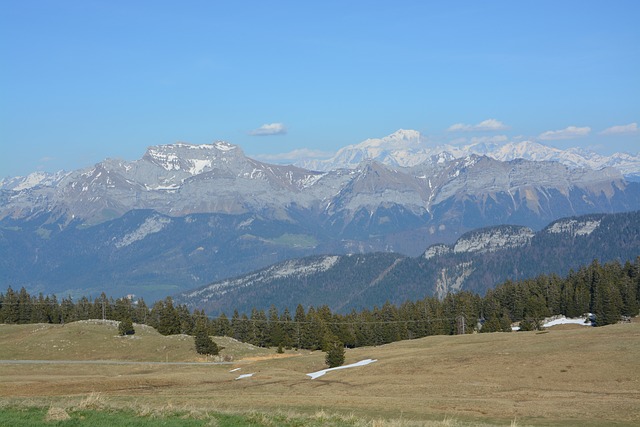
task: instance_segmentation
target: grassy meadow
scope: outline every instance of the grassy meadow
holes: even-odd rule
[[[134,337],[118,337],[116,322],[86,321],[60,325],[0,325],[0,360],[44,360],[56,363],[28,363],[4,362],[0,366],[0,425],[99,425],[104,416],[119,425],[178,425],[246,425],[461,426],[479,425],[524,426],[563,426],[638,425],[640,421],[640,322],[595,328],[566,325],[539,332],[477,334],[460,336],[438,336],[346,351],[346,364],[369,358],[378,360],[370,365],[330,372],[312,381],[306,374],[325,368],[323,352],[293,351],[277,354],[274,349],[262,349],[226,338],[215,338],[218,344],[225,347],[219,358],[197,356],[191,336],[162,336],[151,328],[137,324]],[[254,374],[249,378],[235,379],[241,374]]]

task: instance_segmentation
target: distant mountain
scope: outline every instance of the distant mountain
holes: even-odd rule
[[[318,172],[293,166],[271,165],[246,157],[240,147],[224,142],[203,145],[175,144],[150,147],[142,158],[132,162],[108,159],[89,168],[52,175],[38,173],[22,178],[4,179],[0,184],[0,285],[25,286],[31,291],[83,293],[82,289],[101,289],[157,297],[170,288],[172,293],[250,271],[296,256],[332,253],[396,252],[415,257],[433,243],[452,243],[464,233],[475,228],[504,224],[526,226],[536,231],[557,218],[580,214],[621,212],[640,209],[640,183],[629,182],[614,168],[596,170],[568,167],[557,162],[503,161],[473,154],[459,158],[437,155],[411,167],[389,166],[374,160],[364,160],[355,168]],[[413,144],[410,133],[406,135],[407,145]]]
[[[0,206],[0,217],[27,218],[46,212],[54,213],[67,218],[79,218],[90,225],[118,217],[133,209],[153,209],[164,214],[178,216],[193,213],[224,213],[235,214],[273,210],[273,216],[283,213],[283,207],[292,201],[292,195],[299,193],[324,174],[308,171],[292,166],[267,165],[246,157],[239,147],[223,142],[217,142],[213,144],[193,145],[182,143],[151,147],[140,160],[132,162],[109,159],[89,168],[61,175],[56,179],[34,179],[33,173],[21,181],[13,180],[2,181],[0,189],[12,191],[11,198]]]
[[[299,162],[298,166],[309,169],[323,171],[341,168],[356,168],[364,160],[374,160],[389,166],[410,167],[429,161],[436,163],[474,155],[484,155],[497,160],[506,161],[521,159],[536,161],[554,161],[573,168],[587,168],[596,170],[610,167],[616,169],[629,178],[640,179],[640,154],[616,153],[609,156],[604,156],[591,151],[575,148],[563,150],[531,141],[511,142],[477,142],[465,145],[435,145],[417,131],[401,129],[383,138],[371,138],[357,144],[347,146],[339,150],[332,158],[324,160],[307,160]]]
[[[305,228],[283,221],[265,220],[253,215],[195,214],[179,217],[171,217],[149,210],[135,210],[111,221],[88,227],[77,220],[67,224],[44,215],[26,221],[4,220],[0,229],[0,268],[2,285],[17,288],[24,286],[31,291],[75,296],[86,295],[98,296],[102,291],[115,296],[134,294],[153,300],[215,280],[257,269],[276,262],[313,253],[339,251],[339,247],[324,243],[317,237],[307,234]]]
[[[373,160],[364,160],[356,169],[339,169],[327,172],[316,172],[291,166],[272,165],[259,162],[245,156],[239,147],[222,142],[209,145],[173,144],[149,148],[141,160],[130,162],[108,159],[91,168],[52,176],[33,174],[21,180],[4,180],[0,189],[0,218],[27,219],[46,213],[67,222],[77,219],[88,225],[100,223],[137,209],[151,209],[165,215],[180,216],[197,213],[238,214],[258,214],[266,218],[296,222],[303,216],[310,218],[339,234],[356,235],[387,234],[426,225],[435,225],[439,229],[453,226],[453,234],[478,226],[513,222],[536,227],[561,216],[592,212],[607,212],[633,209],[640,204],[637,188],[627,184],[620,173],[612,169],[593,170],[567,167],[554,162],[500,161],[484,156],[470,155],[463,158],[430,158],[409,168],[388,166]]]
[[[614,260],[631,261],[640,255],[640,211],[629,213],[575,217],[555,221],[537,233],[526,227],[514,226],[491,227],[466,233],[452,245],[433,245],[422,256],[414,258],[393,254],[380,253],[336,256],[319,256],[286,261],[246,275],[217,282],[176,296],[175,300],[214,315],[234,309],[249,313],[252,308],[267,309],[273,304],[281,310],[286,307],[293,310],[297,304],[319,306],[327,304],[332,311],[347,313],[351,310],[383,305],[387,301],[398,304],[434,295],[442,297],[448,292],[468,290],[483,294],[489,289],[507,280],[521,280],[544,274],[566,275],[572,270],[589,264],[596,258],[602,263]]]

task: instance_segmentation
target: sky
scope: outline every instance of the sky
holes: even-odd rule
[[[34,171],[72,170],[92,165],[106,158],[139,159],[148,146],[178,142],[201,144],[222,140],[238,145],[251,157],[288,153],[292,161],[299,153],[328,153],[369,138],[381,138],[399,129],[417,129],[432,143],[462,142],[477,138],[536,141],[560,148],[579,147],[603,153],[640,152],[640,4],[637,0],[589,1],[419,1],[247,1],[1,0],[0,5],[0,177],[25,175]]]

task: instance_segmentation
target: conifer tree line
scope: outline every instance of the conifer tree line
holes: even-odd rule
[[[478,332],[511,331],[512,322],[520,322],[521,330],[539,329],[543,318],[555,315],[576,317],[589,313],[594,313],[596,327],[618,322],[622,316],[637,316],[640,309],[640,256],[634,262],[601,264],[597,261],[562,278],[555,275],[542,275],[533,279],[516,282],[508,281],[487,292],[485,296],[465,291],[449,294],[441,300],[430,297],[396,306],[386,302],[383,306],[344,314],[332,313],[327,305],[306,308],[300,305],[292,312],[287,309],[280,311],[273,306],[266,311],[254,308],[249,314],[234,311],[230,318],[223,314],[216,318],[208,318],[202,310],[191,311],[184,305],[175,305],[171,296],[155,303],[149,308],[142,299],[133,302],[128,298],[112,299],[103,294],[92,301],[85,297],[73,301],[70,297],[59,300],[54,296],[32,296],[23,288],[16,292],[10,287],[0,295],[0,323],[18,324],[29,323],[66,323],[79,320],[93,319],[126,320],[151,326],[164,335],[180,334],[218,336],[227,336],[262,347],[321,349],[327,351],[339,343],[347,347],[356,347],[382,344],[432,335],[447,335]]]

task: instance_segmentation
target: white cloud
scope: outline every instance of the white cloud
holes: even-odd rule
[[[504,130],[508,128],[505,124],[498,120],[494,119],[489,119],[481,122],[475,125],[471,125],[467,124],[459,123],[453,125],[448,128],[448,132],[463,132],[486,131],[495,131]]]
[[[483,143],[486,144],[497,144],[502,143],[508,141],[508,137],[505,135],[496,135],[494,136],[476,137],[472,137],[470,141],[472,145],[473,144]]]
[[[564,129],[551,131],[547,131],[540,134],[538,138],[541,140],[562,140],[578,138],[588,136],[591,130],[591,127],[582,127],[570,126]]]
[[[260,160],[279,163],[284,162],[294,162],[304,160],[324,159],[329,158],[335,154],[334,152],[329,152],[304,148],[302,149],[297,149],[286,153],[270,154],[262,154],[254,155],[253,157]]]
[[[283,123],[272,123],[270,124],[265,124],[256,129],[250,131],[248,135],[257,136],[262,136],[279,135],[286,134],[287,130]]]
[[[464,145],[468,143],[468,139],[465,137],[459,137],[461,138],[456,138],[448,142],[450,144],[455,146]]]
[[[611,135],[630,134],[638,132],[638,126],[636,122],[625,125],[612,126],[600,132],[601,135]]]

